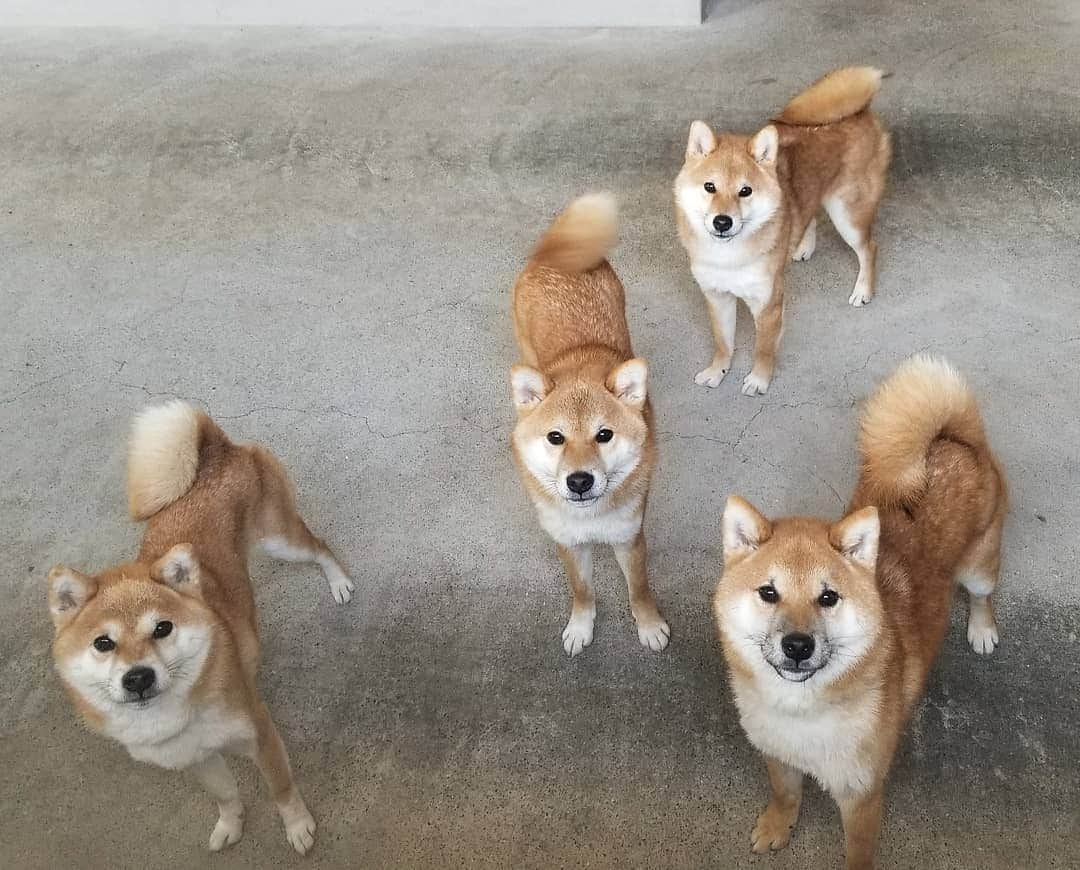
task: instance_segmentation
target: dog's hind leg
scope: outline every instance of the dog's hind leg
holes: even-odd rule
[[[989,526],[967,551],[956,574],[956,581],[968,591],[969,599],[968,640],[975,652],[984,655],[991,654],[1000,641],[991,597],[997,585],[1000,566],[1000,549],[1002,529],[1006,512],[1004,501],[999,506]]]
[[[219,818],[210,836],[209,845],[210,851],[218,851],[240,840],[243,832],[243,821],[244,807],[239,798],[238,786],[234,775],[220,753],[215,753],[203,761],[190,767],[190,771],[218,803]]]
[[[816,240],[817,218],[812,217],[803,233],[799,243],[792,254],[792,261],[808,261],[816,250]]]
[[[356,587],[326,543],[312,533],[296,509],[292,489],[283,467],[270,452],[258,447],[263,476],[264,492],[255,531],[261,546],[271,556],[286,561],[318,564],[327,579],[332,596],[340,604],[348,603]]]
[[[592,642],[595,616],[595,597],[592,585],[593,562],[591,546],[587,544],[570,548],[558,545],[558,553],[566,569],[572,600],[570,618],[562,634],[563,646],[566,653],[573,658]]]
[[[843,239],[856,253],[859,263],[859,272],[848,302],[855,307],[860,307],[869,303],[874,296],[877,245],[870,236],[880,194],[872,196],[866,193],[838,193],[826,199],[824,205],[830,219]]]

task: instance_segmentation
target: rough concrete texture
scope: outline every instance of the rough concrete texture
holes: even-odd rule
[[[767,859],[750,856],[749,831],[767,793],[762,763],[740,732],[707,607],[720,566],[718,518],[726,494],[740,491],[768,511],[837,514],[854,481],[855,404],[913,350],[945,352],[974,382],[1013,489],[999,608],[1003,645],[991,659],[976,658],[962,638],[962,606],[891,775],[880,855],[883,868],[1035,868],[1080,866],[1080,740],[1078,542],[1080,179],[1077,162],[1080,18],[1069,3],[942,2],[888,9],[872,1],[786,4],[742,0],[697,32],[3,32],[0,36],[0,240],[4,335],[0,351],[0,529],[3,539],[0,863],[8,867],[203,867],[214,807],[190,779],[139,764],[78,725],[51,668],[43,576],[56,561],[92,570],[132,554],[140,531],[125,519],[121,480],[125,432],[137,408],[176,395],[202,403],[236,437],[271,444],[295,475],[302,509],[353,570],[360,587],[351,606],[336,607],[316,570],[256,558],[253,569],[265,640],[261,684],[321,830],[307,867],[834,867],[841,861],[840,819],[830,800],[812,788],[791,847]],[[619,193],[624,231],[613,259],[626,284],[637,349],[649,359],[662,456],[647,520],[654,587],[675,634],[661,656],[639,648],[613,558],[598,561],[599,613],[595,645],[570,662],[558,642],[568,607],[561,568],[522,491],[509,458],[510,285],[537,233],[572,195],[598,187]],[[813,261],[790,267],[787,329],[777,381],[763,400],[738,395],[752,334],[741,319],[735,373],[711,393],[691,383],[711,354],[704,306],[674,235],[670,189],[693,117],[748,129],[825,69],[855,60],[891,71],[877,105],[895,133],[896,156],[880,221],[880,296],[863,311],[846,306],[856,260],[825,222]],[[300,866],[249,763],[235,762],[249,808],[245,838],[213,867]]]

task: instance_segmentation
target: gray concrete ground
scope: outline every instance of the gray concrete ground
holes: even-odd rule
[[[1080,17],[1067,2],[899,4],[739,0],[698,31],[446,32],[0,32],[0,287],[0,531],[5,542],[0,619],[0,863],[7,867],[299,867],[250,765],[237,762],[249,808],[245,840],[210,863],[203,850],[215,811],[190,780],[139,764],[78,725],[51,669],[43,576],[56,561],[93,570],[132,554],[140,531],[125,519],[121,485],[125,430],[138,407],[176,395],[202,402],[234,436],[271,444],[296,476],[302,509],[353,570],[360,592],[348,607],[335,606],[316,571],[257,558],[253,568],[265,640],[261,683],[321,829],[309,867],[832,867],[841,861],[840,819],[830,801],[813,789],[791,847],[769,859],[750,856],[748,832],[767,794],[762,766],[737,724],[707,607],[719,571],[718,518],[726,494],[741,491],[770,512],[837,513],[853,482],[854,405],[901,359],[916,349],[947,353],[975,382],[1013,489],[999,609],[1003,644],[993,659],[978,659],[965,645],[959,614],[891,776],[880,863],[893,868],[1080,867],[1078,645],[1078,302]],[[613,259],[626,284],[637,349],[650,360],[662,455],[648,521],[654,587],[675,634],[660,656],[638,647],[614,559],[601,558],[596,643],[570,662],[558,643],[567,605],[560,565],[533,517],[509,459],[507,369],[514,359],[507,292],[529,246],[554,212],[575,193],[600,187],[617,191],[623,203],[623,237]],[[821,72],[845,62],[872,62],[892,71],[877,105],[895,132],[896,156],[882,213],[879,299],[862,311],[846,306],[856,261],[825,223],[814,260],[789,270],[789,318],[778,379],[761,401],[737,394],[751,333],[741,321],[736,374],[710,393],[691,382],[710,354],[705,309],[674,236],[670,191],[692,118],[748,129]]]

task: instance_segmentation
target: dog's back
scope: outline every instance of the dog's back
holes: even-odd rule
[[[597,346],[614,350],[623,360],[633,356],[625,312],[625,300],[623,286],[606,259],[617,235],[617,212],[614,198],[608,194],[592,194],[576,199],[560,214],[540,240],[514,287],[514,323],[523,362],[544,369],[574,349]]]

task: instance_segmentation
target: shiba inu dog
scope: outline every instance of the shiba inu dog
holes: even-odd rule
[[[968,639],[977,653],[991,654],[999,640],[990,597],[997,583],[1002,527],[1007,507],[1004,475],[989,447],[974,396],[956,371],[944,361],[914,356],[881,385],[862,414],[860,439],[861,473],[847,517],[836,523],[810,518],[767,519],[740,497],[730,497],[722,521],[725,568],[714,597],[714,610],[743,728],[765,758],[773,797],[751,833],[753,851],[762,852],[786,846],[799,813],[803,776],[810,774],[836,799],[842,814],[848,869],[872,867],[882,808],[883,784],[903,728],[923,690],[927,675],[948,626],[955,579],[969,592]]]
[[[716,134],[701,120],[692,123],[683,167],[674,186],[679,237],[690,258],[692,272],[707,300],[716,350],[711,364],[695,376],[695,383],[716,388],[730,369],[736,322],[736,299],[742,299],[753,314],[756,334],[752,369],[742,383],[742,393],[752,396],[765,393],[771,381],[783,325],[783,274],[787,259],[808,260],[816,247],[816,216],[822,205],[841,236],[858,255],[859,273],[848,301],[855,307],[866,305],[874,294],[876,245],[870,236],[891,154],[890,137],[868,105],[880,86],[881,71],[867,67],[837,69],[792,100],[775,120],[752,136]]]
[[[578,198],[560,215],[539,242],[513,289],[513,322],[523,364],[512,367],[512,394],[518,417],[512,436],[513,453],[544,530],[554,539],[568,574],[572,603],[570,618],[562,636],[565,653],[573,657],[592,642],[595,604],[592,586],[592,547],[597,544],[611,544],[628,584],[630,604],[641,643],[657,652],[667,647],[671,630],[658,611],[647,579],[645,542],[642,527],[655,452],[648,395],[646,362],[633,354],[625,313],[624,289],[605,257],[617,237],[617,208],[611,195],[599,194]]]
[[[129,447],[127,492],[132,517],[149,522],[137,558],[91,576],[62,566],[49,573],[49,606],[55,626],[54,665],[87,726],[122,743],[133,758],[166,768],[190,770],[217,801],[220,815],[208,842],[215,852],[241,839],[243,810],[236,781],[221,753],[240,753],[253,757],[270,789],[291,845],[302,854],[312,847],[316,827],[292,775],[285,747],[254,685],[259,645],[253,594],[247,568],[249,546],[259,544],[278,559],[319,563],[339,604],[349,600],[354,586],[328,547],[311,533],[295,509],[290,481],[277,459],[261,446],[233,444],[209,417],[180,401],[148,409],[136,418]]]

